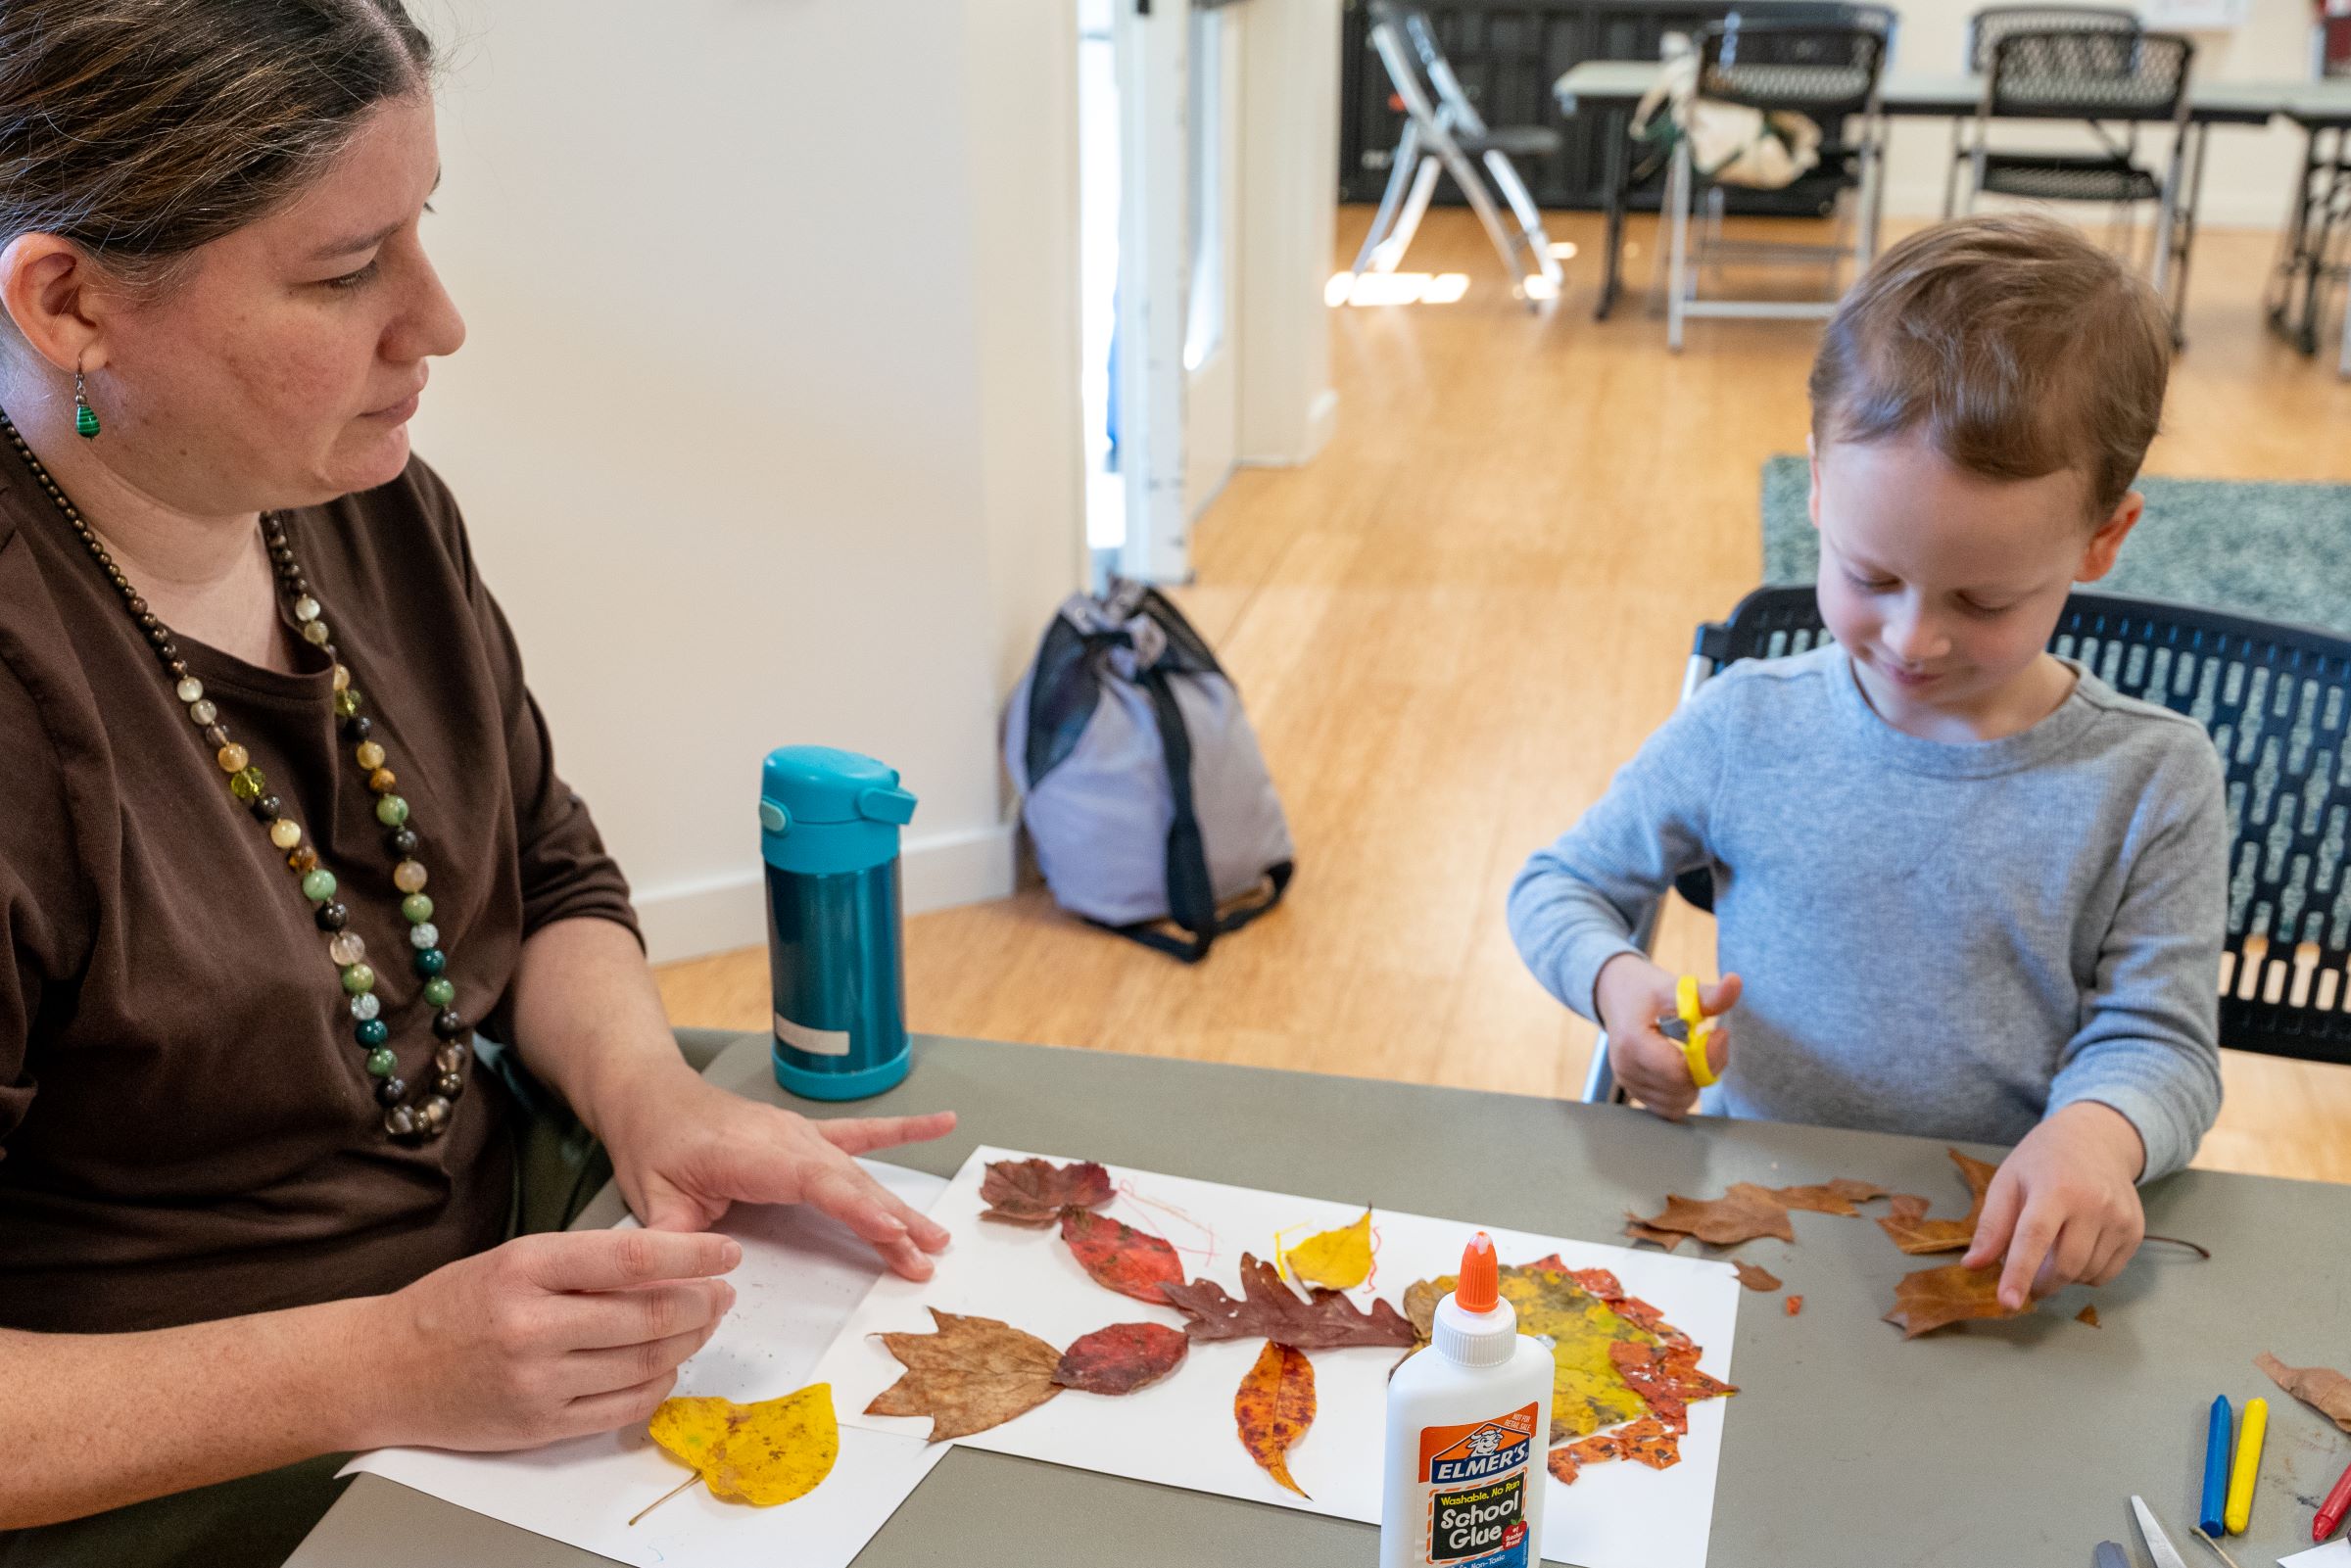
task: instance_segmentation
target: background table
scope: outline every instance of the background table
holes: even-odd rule
[[[1571,68],[1555,81],[1554,97],[1564,116],[1590,110],[1606,115],[1607,163],[1604,277],[1594,318],[1606,319],[1620,288],[1622,227],[1629,190],[1629,123],[1634,110],[1658,77],[1660,67],[1654,62],[1589,61]],[[2206,141],[2211,125],[2262,125],[2312,91],[2310,82],[2224,82],[2192,83],[2183,158],[2183,185],[2175,223],[2172,308],[2177,341],[2201,191]],[[1891,118],[1966,118],[1976,115],[1983,99],[1983,78],[1971,74],[1891,76],[1880,95],[1884,112]]]
[[[2307,355],[2316,354],[2324,289],[2331,267],[2339,272],[2342,263],[2336,255],[2340,234],[2351,225],[2351,77],[2307,84],[2284,103],[2280,112],[2305,133],[2305,159],[2294,192],[2267,305],[2270,324]],[[2347,304],[2342,373],[2351,376],[2351,306]]]
[[[2351,1440],[2267,1383],[2250,1362],[2264,1349],[2297,1364],[2341,1354],[2351,1311],[2351,1188],[2190,1171],[2148,1192],[2150,1227],[2211,1246],[2213,1262],[2155,1247],[2096,1299],[2104,1328],[2074,1322],[2085,1293],[2068,1293],[2029,1318],[1953,1329],[1910,1343],[1881,1320],[1898,1276],[1935,1261],[1901,1257],[1871,1220],[1797,1214],[1798,1246],[1762,1241],[1739,1249],[1807,1298],[1801,1316],[1786,1317],[1778,1294],[1743,1297],[1709,1560],[1720,1568],[1883,1568],[1887,1563],[2082,1563],[2100,1538],[2125,1542],[2141,1563],[2126,1497],[2141,1492],[2186,1552],[2210,1399],[2267,1395],[2274,1411],[2252,1533],[2230,1547],[2250,1568],[2308,1542],[2310,1506],[2351,1458]],[[925,1037],[910,1080],[882,1099],[847,1108],[793,1103],[773,1084],[764,1036],[745,1036],[711,1067],[714,1081],[820,1116],[961,1111],[953,1138],[898,1153],[901,1163],[948,1175],[982,1142],[1568,1237],[1615,1239],[1627,1207],[1652,1212],[1667,1191],[1711,1196],[1738,1179],[1781,1186],[1846,1174],[1931,1196],[1940,1212],[1962,1209],[1964,1189],[1941,1143],[1876,1134],[1703,1118],[1676,1126],[1628,1109],[1097,1053]],[[1374,1550],[1370,1527],[959,1449],[919,1489],[859,1558],[860,1568],[943,1564],[1149,1568],[1250,1562],[1305,1568],[1362,1568]],[[292,1557],[288,1568],[574,1568],[603,1560],[363,1475]],[[611,1222],[622,1210],[608,1191],[582,1223]]]

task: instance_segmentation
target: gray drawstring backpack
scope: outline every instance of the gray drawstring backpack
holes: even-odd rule
[[[1278,904],[1292,876],[1294,852],[1284,815],[1236,689],[1197,632],[1166,597],[1145,585],[1114,581],[1107,595],[1075,594],[1062,605],[1009,702],[1004,735],[1005,765],[1023,793],[1023,817],[1043,875],[1058,904],[1080,917],[1189,964],[1206,957],[1217,937],[1233,932]],[[1181,936],[1158,927],[1171,921]]]

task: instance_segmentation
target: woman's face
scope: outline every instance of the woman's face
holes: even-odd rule
[[[428,375],[427,357],[453,353],[464,339],[464,325],[423,253],[418,222],[440,172],[432,103],[421,91],[376,107],[339,157],[291,204],[196,251],[186,271],[153,298],[122,297],[106,312],[89,393],[104,422],[101,456],[123,478],[160,502],[195,514],[220,514],[315,503],[397,478],[408,459],[408,424]]]

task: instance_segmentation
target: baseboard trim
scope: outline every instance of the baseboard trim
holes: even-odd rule
[[[635,902],[651,962],[665,963],[757,945],[765,940],[764,872],[755,864],[744,870],[689,882],[639,891]],[[1010,895],[1015,885],[1015,827],[1007,826],[908,839],[902,850],[903,890],[908,915]]]

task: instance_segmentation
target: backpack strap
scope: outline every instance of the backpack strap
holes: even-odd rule
[[[1179,938],[1157,928],[1157,923],[1103,927],[1190,965],[1205,959],[1218,936],[1236,931],[1279,904],[1294,872],[1294,863],[1286,860],[1269,870],[1270,890],[1262,899],[1220,918],[1192,792],[1192,751],[1165,660],[1140,673],[1140,683],[1151,698],[1175,808],[1166,845],[1166,873],[1171,921],[1189,935]]]

